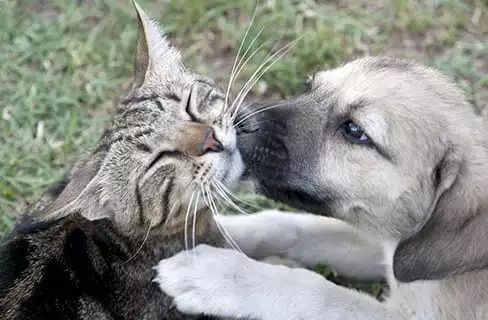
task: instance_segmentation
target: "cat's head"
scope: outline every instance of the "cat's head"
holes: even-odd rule
[[[96,148],[86,159],[77,163],[71,173],[70,181],[48,210],[52,217],[78,212],[90,219],[110,218],[118,225],[129,229],[172,225],[180,225],[189,210],[191,216],[207,207],[209,193],[221,192],[240,177],[243,167],[239,152],[236,147],[236,133],[232,123],[231,114],[226,108],[225,95],[212,81],[185,68],[178,51],[171,47],[157,23],[151,20],[139,6],[135,4],[139,22],[139,30],[135,66],[135,80],[131,92],[121,103],[117,112]]]

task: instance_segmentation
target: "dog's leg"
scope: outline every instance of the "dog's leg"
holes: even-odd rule
[[[176,307],[182,312],[192,314],[204,314],[223,317],[269,320],[293,320],[304,319],[315,320],[324,319],[399,320],[404,318],[399,311],[382,304],[365,294],[333,284],[318,274],[308,270],[268,264],[253,260],[238,251],[200,245],[188,252],[181,252],[168,259],[162,260],[156,268],[157,275],[155,280],[165,293],[173,297]]]
[[[219,216],[219,221],[232,237],[242,250],[246,254],[253,258],[260,259],[270,256],[275,256],[296,261],[302,265],[312,266],[318,263],[324,263],[333,268],[341,275],[364,279],[373,279],[385,277],[386,268],[383,262],[383,250],[382,246],[348,224],[336,219],[307,214],[290,213],[270,210],[247,216]]]

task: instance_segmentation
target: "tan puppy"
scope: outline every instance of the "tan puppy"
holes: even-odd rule
[[[414,63],[386,58],[363,58],[336,69],[317,73],[308,92],[278,107],[268,109],[248,121],[240,138],[240,149],[259,190],[269,196],[318,215],[327,215],[333,218],[275,212],[266,212],[253,216],[227,217],[220,220],[245,253],[254,258],[272,255],[295,260],[305,265],[326,262],[343,274],[362,278],[387,277],[392,294],[384,304],[356,291],[336,286],[308,270],[267,265],[250,259],[235,251],[201,246],[194,250],[195,260],[188,261],[184,253],[162,261],[158,267],[158,280],[163,290],[174,297],[177,305],[182,311],[240,318],[276,319],[488,319],[488,157],[487,126],[483,118],[467,103],[462,94],[450,81],[436,71]]]

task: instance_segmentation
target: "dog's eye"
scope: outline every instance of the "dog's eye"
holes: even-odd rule
[[[365,134],[361,127],[350,120],[348,120],[342,124],[341,129],[344,137],[348,140],[354,143],[363,144],[369,144],[371,141],[369,137]]]

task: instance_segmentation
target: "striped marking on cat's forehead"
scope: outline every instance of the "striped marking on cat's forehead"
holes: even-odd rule
[[[164,111],[166,111],[165,110],[160,100],[161,97],[155,94],[151,94],[149,95],[137,96],[133,96],[123,100],[121,103],[121,105],[125,106],[133,104],[138,104],[146,101],[150,101],[155,103],[159,110]],[[124,111],[124,113],[126,112],[128,111]],[[133,109],[136,110],[138,109]]]
[[[166,111],[165,110],[160,100],[161,99],[166,99],[173,100],[177,102],[181,102],[181,98],[175,93],[173,92],[169,92],[162,95],[159,95],[155,93],[148,94],[142,95],[133,95],[121,101],[121,105],[125,106],[133,104],[137,104],[146,101],[150,101],[155,103],[158,108],[162,111]]]

